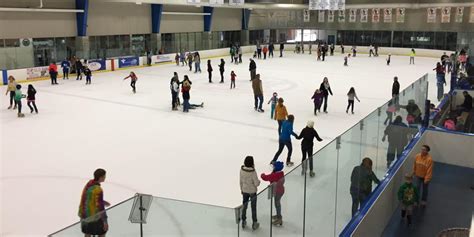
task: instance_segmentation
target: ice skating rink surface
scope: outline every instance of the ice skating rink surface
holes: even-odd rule
[[[85,80],[77,81],[72,77],[68,80],[59,79],[59,85],[52,87],[48,81],[35,82],[39,114],[30,114],[25,100],[22,105],[26,118],[19,119],[14,111],[8,110],[8,96],[3,96],[1,102],[1,204],[2,236],[43,236],[77,221],[77,209],[81,191],[95,169],[100,167],[107,170],[107,179],[103,186],[106,200],[113,204],[132,196],[137,192],[163,197],[236,208],[240,203],[239,170],[245,156],[254,155],[257,173],[270,171],[269,163],[278,147],[277,122],[270,119],[270,106],[266,104],[274,91],[284,98],[289,113],[295,115],[294,132],[299,133],[308,120],[315,120],[315,128],[325,141],[315,144],[315,152],[389,99],[394,75],[398,76],[402,89],[433,69],[438,59],[417,57],[415,65],[408,65],[409,57],[393,56],[391,66],[385,66],[385,56],[373,58],[363,55],[349,59],[349,66],[344,68],[341,54],[327,58],[325,62],[317,61],[315,54],[298,55],[288,52],[284,57],[257,61],[257,73],[261,74],[265,99],[264,113],[254,112],[253,95],[248,68],[249,60],[246,54],[243,65],[230,64],[230,57],[226,57],[225,83],[219,83],[218,58],[212,58],[214,84],[208,83],[206,61],[202,60],[202,73],[196,74],[176,65],[165,65],[103,73],[94,73],[91,85],[85,85]],[[181,81],[188,74],[192,82],[191,103],[204,103],[204,107],[186,113],[171,110],[170,78],[176,70]],[[313,115],[313,104],[310,98],[325,76],[329,78],[334,95],[329,97],[328,114]],[[361,102],[355,102],[355,115],[346,115],[347,92],[353,85]],[[122,80],[132,70],[138,75],[137,93],[133,95],[128,81]],[[296,166],[301,160],[300,141],[293,140],[293,160]],[[237,75],[236,89],[230,90],[230,73],[233,69]],[[278,159],[284,161],[287,153],[286,149]],[[27,84],[23,84],[23,91],[26,95]],[[260,189],[268,185],[262,182]]]

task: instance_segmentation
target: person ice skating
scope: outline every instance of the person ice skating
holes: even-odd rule
[[[189,67],[189,71],[192,71],[193,59],[193,53],[191,52],[189,52],[187,56],[188,65]]]
[[[281,203],[281,199],[285,192],[284,184],[285,180],[284,174],[283,170],[284,166],[283,162],[277,161],[273,165],[273,172],[267,175],[263,173],[261,175],[262,180],[270,182],[273,188],[272,190],[272,194],[276,211],[276,215],[272,216],[272,225],[282,226],[283,222],[282,220]]]
[[[375,57],[373,46],[371,45],[369,45],[369,57],[372,57],[373,54]]]
[[[309,44],[308,48],[309,46],[309,54],[312,54],[312,43],[310,40]]]
[[[235,83],[236,77],[237,75],[233,72],[235,71],[231,71],[231,82],[230,89],[234,89],[233,88],[235,89]],[[223,81],[222,82],[223,84]]]
[[[275,115],[275,111],[278,99],[278,95],[277,92],[274,92],[270,100],[269,100],[267,104],[270,104],[271,102],[271,112],[270,110],[271,119],[275,119],[273,118],[277,115]]]
[[[242,62],[239,61],[239,57],[238,50],[241,48],[239,47],[238,46],[236,54],[234,56],[234,61],[235,65],[237,65]]]
[[[265,61],[267,57],[268,48],[266,45],[263,47],[263,51],[264,59]]]
[[[351,108],[351,113],[354,114],[354,99],[357,99],[358,102],[360,102],[359,98],[358,98],[356,93],[354,87],[351,87],[348,93],[347,92],[348,100],[348,105],[346,109],[346,113],[348,113],[349,108]]]
[[[384,131],[384,134],[382,138],[382,142],[385,142],[387,136],[388,137],[387,160],[387,169],[390,167],[394,160],[400,157],[405,147],[408,143],[411,131],[406,124],[402,122],[402,116],[397,116],[393,122],[394,123],[390,123]]]
[[[342,65],[347,66],[348,66],[348,58],[350,55],[346,56],[344,56],[344,64]]]
[[[176,53],[175,58],[175,62],[178,67],[179,65],[179,61],[180,57],[178,53]]]
[[[77,57],[75,65],[76,71],[76,80],[82,80],[83,66],[83,65],[80,59],[78,58]]]
[[[364,205],[366,199],[372,191],[372,181],[379,185],[380,181],[376,176],[372,170],[372,160],[367,157],[362,160],[361,165],[355,167],[352,172],[351,177],[351,181],[350,192],[352,199],[352,217],[357,213],[358,209]]]
[[[195,52],[194,58],[195,68],[195,73],[199,72],[200,74],[201,72],[201,66],[200,68],[201,61],[200,57],[199,52]]]
[[[324,77],[323,81],[320,86],[320,90],[322,91],[323,95],[323,99],[324,105],[323,109],[324,113],[327,113],[327,109],[328,99],[329,93],[332,97],[333,94],[327,77]]]
[[[270,43],[268,49],[269,47],[269,58],[272,57],[273,59],[274,55],[274,48],[275,50],[274,45],[272,42]]]
[[[413,64],[415,64],[415,59],[416,53],[414,49],[412,47],[410,54],[409,53],[410,61],[410,65]]]
[[[280,44],[280,50],[279,48],[280,52],[280,57],[283,57],[284,45],[284,44],[282,41]]]
[[[252,221],[252,229],[255,230],[259,228],[259,224],[257,218],[257,189],[260,184],[260,180],[259,180],[255,169],[254,160],[252,156],[247,156],[244,161],[244,165],[241,166],[240,173],[240,187],[242,195],[243,201],[241,216],[241,224],[243,229],[245,229],[247,225],[246,218],[246,214],[249,201],[251,205]]]
[[[12,109],[13,104],[14,105],[13,109],[14,111],[17,107],[17,104],[15,98],[15,92],[17,83],[16,82],[14,77],[13,76],[9,76],[8,78],[8,82],[7,89],[5,95],[8,95],[9,93],[10,100],[10,104],[8,108],[8,109]]]
[[[317,50],[317,61],[320,61],[321,59],[322,50],[322,46],[319,44],[318,43]]]
[[[437,85],[437,98],[440,102],[444,95],[444,86],[446,85],[445,74],[445,68],[439,61],[436,66],[437,67],[432,70],[436,71]]]
[[[231,45],[230,50],[229,48],[229,53],[231,57],[231,63],[235,62],[234,61],[234,57],[236,52],[236,49],[234,45]]]
[[[179,80],[177,77],[177,74],[175,74],[176,77],[173,77],[171,80],[170,84],[170,88],[172,96],[172,110],[174,111],[178,110],[178,103],[179,85]]]
[[[183,100],[183,112],[189,112],[190,106],[190,101],[189,103],[190,98],[190,94],[191,84],[192,84],[187,75],[185,75],[183,80],[181,89]]]
[[[324,95],[321,91],[320,89],[316,89],[316,90],[311,98],[313,100],[314,106],[314,115],[317,115],[317,112],[320,112],[320,110],[322,102]]]
[[[326,44],[324,44],[321,49],[322,51],[322,61],[325,61],[326,53],[327,55],[328,48]]]
[[[421,118],[422,113],[420,109],[413,99],[409,99],[407,105],[399,105],[400,108],[404,108],[407,112],[407,116],[406,119],[408,123],[409,127],[417,129],[419,124],[421,124],[422,120],[422,116]]]
[[[283,122],[287,119],[288,113],[286,107],[283,103],[284,103],[284,99],[280,97],[278,100],[277,104],[275,108],[275,120],[277,120],[278,124],[278,134],[281,135],[282,130],[282,126]]]
[[[71,65],[71,64],[67,58],[65,58],[61,63],[61,65],[63,73],[63,80],[68,79],[69,79],[69,73]]]
[[[249,59],[250,61],[249,65],[249,69],[251,77],[249,78],[251,78],[250,81],[251,81],[255,78],[256,74],[256,67],[257,69],[255,61],[253,59]]]
[[[84,69],[84,74],[86,78],[86,85],[91,84],[92,71],[91,71],[89,67],[85,66]]]
[[[406,174],[405,177],[405,181],[400,187],[398,190],[398,194],[397,195],[401,205],[401,215],[402,221],[406,216],[407,222],[407,226],[411,227],[412,221],[412,215],[414,206],[416,206],[419,199],[419,195],[418,190],[413,184],[412,182],[414,177],[410,174]]]
[[[399,103],[399,99],[400,85],[398,81],[398,77],[396,75],[393,80],[392,89],[392,96],[393,102],[397,107]]]
[[[263,92],[262,82],[260,78],[260,74],[257,74],[253,80],[252,81],[252,87],[254,94],[254,107],[255,111],[262,112],[263,114],[264,110],[262,109],[263,99],[264,101]]]
[[[27,96],[23,94],[22,95],[21,87],[22,89],[21,85],[17,84],[16,87],[15,96],[15,100],[18,111],[18,114],[17,114],[19,118],[24,117],[24,114],[22,112],[22,104],[21,99],[25,98]]]
[[[256,45],[257,53],[257,58],[260,59],[262,58],[262,50],[261,45],[259,41],[258,40]]]
[[[181,63],[181,66],[185,66],[183,65],[187,64],[185,57],[185,53],[184,52],[180,52],[179,59]]]
[[[212,83],[212,73],[213,69],[211,64],[211,60],[208,60],[207,63],[207,69],[208,73],[209,83]],[[221,82],[222,84],[222,81]]]
[[[58,72],[57,69],[57,65],[53,63],[51,63],[48,68],[49,74],[50,74],[51,82],[52,85],[56,85],[58,84],[57,81],[57,76]]]
[[[351,49],[353,57],[356,57],[357,51],[357,49],[355,45],[351,48]]]
[[[374,56],[376,57],[380,56],[378,54],[378,50],[379,48],[377,44],[375,46],[374,44],[374,49],[375,53]]]
[[[103,199],[104,193],[101,187],[101,183],[105,182],[106,176],[106,171],[103,169],[97,169],[94,173],[94,178],[91,180],[89,180],[83,189],[79,206],[78,214],[81,220],[81,229],[85,236],[85,237],[89,237],[94,236],[104,237],[107,232],[109,228],[107,220],[108,219],[105,208],[111,205]]]
[[[340,45],[341,50],[341,54],[344,55],[345,54],[344,49],[345,49],[343,44]]]
[[[243,54],[242,47],[238,47],[238,53],[239,63],[242,63],[242,56]]]
[[[323,141],[319,136],[315,129],[314,128],[314,121],[308,121],[307,126],[303,128],[300,134],[297,138],[298,139],[303,139],[301,144],[302,154],[302,175],[305,175],[307,170],[307,164],[305,161],[307,157],[309,158],[310,176],[314,178],[315,174],[313,170],[313,145],[314,145],[313,141],[315,137],[319,142]]]
[[[36,93],[37,93],[33,85],[29,84],[28,86],[27,97],[27,105],[30,109],[30,113],[36,112],[36,114],[38,114],[38,110],[35,102],[36,98],[35,97]],[[33,107],[31,105],[32,103]]]
[[[388,54],[386,61],[388,67],[390,65],[391,59],[391,54]]]
[[[433,161],[431,155],[429,154],[430,148],[428,145],[423,145],[421,149],[421,153],[417,154],[415,160],[413,168],[413,174],[416,179],[416,185],[419,191],[421,189],[421,201],[420,203],[422,207],[425,207],[427,203],[428,193],[429,184],[432,178],[433,165]]]
[[[335,47],[334,42],[332,45],[331,43],[330,50],[330,56],[333,56],[334,54]]]
[[[129,78],[131,79],[131,83],[130,85],[132,88],[133,93],[136,93],[136,82],[138,79],[135,73],[133,72],[134,71],[130,72],[129,76],[126,77],[122,80],[125,80]]]
[[[224,77],[225,67],[225,63],[224,59],[221,58],[219,66],[219,73],[220,71],[221,81],[219,82],[224,83]],[[235,85],[234,86],[235,88]]]
[[[294,116],[290,114],[289,116],[288,114],[288,120],[284,121],[282,125],[281,132],[279,136],[279,146],[278,150],[274,156],[273,161],[272,159],[271,164],[274,164],[283,150],[285,146],[287,147],[288,151],[288,153],[286,161],[286,165],[290,167],[294,164],[291,160],[292,150],[291,135],[292,135],[296,138],[298,137],[296,133],[293,130]]]

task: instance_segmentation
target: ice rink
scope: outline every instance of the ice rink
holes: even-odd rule
[[[278,148],[277,122],[270,119],[270,106],[266,104],[274,91],[284,98],[289,113],[295,115],[295,132],[299,133],[308,120],[315,120],[315,128],[325,141],[315,144],[315,152],[378,107],[390,99],[393,77],[398,76],[402,89],[434,68],[438,58],[416,58],[416,65],[409,65],[408,57],[392,56],[391,66],[385,66],[385,56],[370,58],[366,55],[350,58],[348,67],[344,67],[341,54],[327,58],[325,62],[317,61],[315,54],[299,55],[287,52],[283,58],[256,60],[257,70],[261,75],[265,97],[265,113],[254,112],[253,95],[248,68],[248,54],[241,65],[230,64],[230,57],[226,57],[225,83],[219,83],[218,58],[212,58],[214,84],[207,83],[206,59],[202,61],[202,73],[195,74],[173,64],[133,69],[139,77],[136,94],[132,93],[128,81],[122,80],[130,70],[123,70],[93,74],[92,85],[85,85],[85,80],[77,81],[71,76],[70,80],[59,79],[59,85],[51,86],[49,81],[34,82],[37,92],[37,104],[40,114],[31,114],[23,101],[25,118],[19,119],[14,111],[8,110],[8,96],[3,96],[1,102],[1,158],[2,236],[24,235],[28,236],[49,234],[78,220],[77,209],[82,188],[97,167],[107,169],[107,179],[103,186],[106,200],[114,204],[132,196],[137,192],[170,198],[234,208],[240,204],[239,170],[245,156],[254,155],[257,173],[270,171],[269,163]],[[192,82],[191,103],[198,104],[204,101],[204,107],[186,113],[171,110],[171,97],[169,82],[175,70],[181,81],[186,73]],[[334,95],[329,97],[328,114],[313,115],[313,104],[310,98],[325,76],[329,78]],[[354,87],[361,102],[356,102],[354,115],[345,114],[349,87]],[[293,140],[293,160],[296,166],[301,160],[300,141]],[[231,69],[237,74],[236,89],[229,90]],[[284,161],[287,153],[285,149],[279,160]],[[260,189],[266,188],[267,183],[262,182]],[[23,84],[23,93],[26,93],[27,84]]]

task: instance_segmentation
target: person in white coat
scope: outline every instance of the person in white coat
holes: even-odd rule
[[[247,156],[244,161],[244,165],[240,168],[240,186],[243,199],[242,212],[241,211],[242,228],[245,229],[246,227],[246,213],[248,205],[249,199],[251,204],[252,219],[253,223],[252,225],[252,229],[255,230],[259,228],[259,224],[257,220],[257,187],[259,186],[260,182],[254,167],[254,160],[252,156]]]

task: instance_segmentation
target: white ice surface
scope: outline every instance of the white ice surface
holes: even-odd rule
[[[212,59],[214,70],[214,84],[208,84],[205,60],[201,65],[203,74],[189,73],[186,68],[169,65],[133,69],[139,77],[136,94],[132,94],[128,81],[122,82],[129,70],[93,74],[92,85],[86,86],[84,81],[58,79],[60,86],[51,86],[48,81],[35,82],[39,114],[30,114],[25,100],[23,106],[26,117],[20,120],[13,111],[7,110],[8,96],[2,96],[0,105],[1,131],[1,236],[29,236],[49,234],[76,221],[77,206],[83,186],[97,167],[107,169],[107,180],[103,185],[106,199],[114,204],[139,192],[176,199],[236,208],[241,202],[239,186],[239,169],[246,154],[255,156],[257,173],[270,171],[269,163],[278,147],[277,122],[270,119],[269,105],[265,104],[265,114],[253,111],[253,98],[248,69],[248,57],[244,57],[244,63],[237,66],[227,61],[224,84],[219,84],[218,59]],[[438,59],[417,57],[415,65],[408,65],[408,57],[392,56],[392,66],[385,66],[385,56],[370,58],[365,55],[349,59],[349,66],[344,68],[342,56],[327,57],[327,62],[317,62],[314,55],[297,55],[288,52],[283,59],[256,60],[258,71],[261,75],[266,103],[274,91],[284,98],[288,111],[295,116],[295,130],[298,134],[309,119],[315,120],[315,127],[324,140],[314,146],[316,151],[390,98],[393,77],[398,76],[402,89],[432,69]],[[171,111],[169,82],[174,71],[178,72],[181,80],[186,73],[194,83],[191,92],[191,103],[205,103],[205,107],[185,114],[180,111]],[[312,94],[325,76],[329,78],[334,95],[329,98],[329,114],[313,116]],[[346,115],[347,92],[352,85],[355,89],[362,103],[355,103],[355,115]],[[301,161],[300,141],[293,141],[293,162]],[[237,74],[236,89],[229,90],[231,69]],[[333,197],[328,197],[316,206],[334,205]],[[286,149],[279,158],[285,160]],[[27,93],[25,83],[22,92]],[[262,183],[262,189],[268,184]]]

